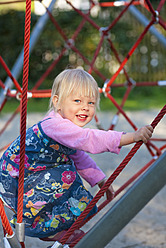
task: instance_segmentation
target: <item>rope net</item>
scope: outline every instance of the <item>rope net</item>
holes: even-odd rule
[[[18,113],[21,112],[20,126],[21,142],[21,146],[19,180],[18,211],[18,223],[22,223],[22,218],[24,178],[24,167],[26,124],[27,108],[27,101],[31,98],[47,98],[51,96],[51,89],[39,89],[44,83],[44,82],[58,66],[59,63],[66,61],[65,68],[69,63],[73,66],[76,60],[85,69],[99,81],[99,92],[109,99],[115,107],[117,111],[108,129],[111,130],[115,129],[120,113],[133,129],[137,131],[137,127],[125,111],[124,107],[129,95],[134,87],[149,87],[158,86],[156,87],[166,86],[166,81],[157,74],[155,81],[140,81],[133,79],[134,71],[139,70],[146,75],[147,66],[147,62],[139,68],[135,65],[139,61],[132,61],[132,57],[137,57],[138,47],[142,52],[142,58],[146,52],[146,46],[142,45],[151,30],[153,30],[154,24],[161,30],[166,30],[166,26],[162,12],[165,5],[165,0],[157,1],[156,9],[150,0],[130,1],[110,1],[112,2],[89,1],[86,11],[76,7],[72,1],[66,1],[67,7],[81,17],[80,21],[73,34],[68,35],[66,29],[59,24],[51,11],[40,1],[45,8],[50,21],[58,34],[62,42],[58,48],[58,52],[46,70],[32,87],[32,89],[28,89],[29,66],[29,50],[30,36],[31,14],[31,0],[26,0],[25,22],[24,45],[23,78],[21,86],[5,62],[5,58],[0,55],[0,63],[6,74],[11,80],[15,89],[6,86],[2,79],[0,79],[0,86],[2,89],[4,97],[0,107],[0,111],[2,111],[9,98],[15,98],[21,101],[18,107],[0,130],[0,135],[2,135]],[[135,39],[132,46],[128,50],[125,56],[118,51],[115,38],[112,31],[118,24],[122,25],[122,21],[125,16],[133,7],[147,13],[148,21],[142,25],[138,37],[130,33],[128,37]],[[126,157],[109,178],[105,184],[99,191],[85,210],[64,236],[61,241],[63,245],[74,230],[79,228],[85,224],[89,219],[85,221],[85,217],[104,194],[110,185],[123,170],[142,144],[142,142],[137,142]],[[145,171],[162,153],[166,146],[166,138],[152,138],[146,145],[147,149],[153,158],[131,178],[115,192],[115,197],[121,192]],[[80,48],[79,43],[79,36],[84,29],[85,24],[96,30],[96,46],[90,53],[91,57]],[[99,23],[101,22],[95,22],[93,16],[97,12],[107,16],[111,8],[115,8],[116,17],[109,23],[103,19],[103,27]],[[8,235],[12,235],[13,232],[5,214],[2,201],[0,199],[0,211],[3,227]],[[112,93],[112,89],[121,87],[126,89],[119,105]],[[164,116],[166,112],[166,104],[151,124],[154,128]],[[98,206],[98,212],[104,208],[111,200],[107,199]],[[158,62],[161,67],[162,61],[155,60],[155,55],[153,52],[153,57],[150,64],[154,65]],[[95,116],[96,124],[98,128],[103,129],[97,116]],[[153,141],[159,141],[165,143],[161,147],[157,147]],[[1,2],[1,4],[5,4],[25,2],[25,1],[17,1]],[[105,68],[103,71],[101,60],[105,58]],[[0,148],[2,152],[9,144]],[[79,240],[71,245],[73,248]],[[21,241],[21,247],[26,246]],[[123,45],[119,49],[123,49]]]

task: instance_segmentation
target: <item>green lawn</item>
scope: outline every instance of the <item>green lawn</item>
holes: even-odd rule
[[[125,112],[127,110],[131,111],[147,109],[157,108],[161,109],[166,103],[166,98],[163,96],[155,98],[145,97],[140,97],[136,99],[128,99],[125,104],[124,107]],[[47,112],[49,103],[49,99],[45,98],[47,99],[30,99],[28,102],[27,108],[28,112]],[[100,104],[100,110],[103,111],[116,111],[116,109],[113,104],[108,98],[102,97]],[[19,102],[18,101],[14,99],[10,99],[5,105],[1,113],[7,113],[14,112],[17,107],[19,106]],[[115,99],[118,104],[122,103],[120,98],[115,98]]]
[[[0,12],[8,12],[10,8],[11,9],[19,11],[24,11],[26,8],[26,2],[21,2],[13,3],[12,4],[10,0],[5,1],[7,0],[0,0],[0,3],[4,3],[5,4],[0,4]],[[34,10],[34,3],[32,0],[31,9],[33,12]]]

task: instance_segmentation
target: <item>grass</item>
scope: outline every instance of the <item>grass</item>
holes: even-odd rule
[[[136,99],[129,99],[125,102],[124,109],[130,111],[136,111],[140,110],[149,109],[157,108],[159,109],[163,107],[166,103],[165,99],[161,98],[158,100],[159,99],[147,98],[138,98]],[[113,105],[113,103],[108,99],[106,98],[101,101],[100,108],[103,111],[107,111],[111,110],[115,108]],[[120,97],[119,99],[115,99],[118,104],[120,105],[121,101]]]
[[[32,99],[28,101],[27,108],[27,112],[40,112],[42,113],[47,112],[49,103],[49,99],[45,99],[45,98],[43,99]],[[14,99],[8,99],[10,100],[6,103],[1,112],[3,114],[7,113],[11,113],[15,111],[18,106],[19,106],[20,102]]]
[[[5,3],[6,4],[1,4],[0,7],[0,14],[1,12],[5,13],[3,12],[7,12],[10,10],[8,9],[13,9],[19,11],[25,11],[26,7],[26,2],[21,2],[13,3],[12,4],[10,0],[4,1],[6,0],[0,0],[1,3]],[[34,11],[34,3],[32,2],[31,6],[31,10]]]
[[[160,97],[154,98],[150,97],[141,97],[134,99],[128,99],[125,104],[124,106],[124,110],[127,111],[135,111],[140,110],[157,108],[160,109],[166,104],[166,101],[164,96]],[[45,99],[31,99],[28,101],[27,110],[28,113],[34,112],[38,112],[45,113],[48,111],[49,99],[47,98],[43,98]],[[18,106],[19,106],[19,102],[17,100],[13,99],[9,99],[5,105],[1,112],[2,114],[9,113],[13,113]],[[101,98],[100,107],[100,111],[116,111],[116,109],[113,104],[108,98],[103,97]],[[119,105],[121,102],[121,98],[115,98],[115,99]]]

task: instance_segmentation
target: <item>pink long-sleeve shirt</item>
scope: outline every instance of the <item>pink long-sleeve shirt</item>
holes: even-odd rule
[[[73,149],[77,150],[75,154],[69,156],[74,162],[74,163],[78,172],[92,187],[100,181],[105,178],[105,174],[102,171],[96,164],[93,160],[87,153],[98,154],[96,153],[110,152],[118,154],[121,151],[119,146],[122,133],[123,132],[111,131],[112,130],[106,131],[95,129],[83,128],[76,125],[69,120],[64,118],[59,114],[52,111],[43,119],[51,118],[41,123],[42,128],[46,135],[63,145]]]

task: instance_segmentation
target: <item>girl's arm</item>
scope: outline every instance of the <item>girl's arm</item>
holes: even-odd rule
[[[69,120],[68,119],[64,119],[58,114],[54,115],[50,113],[50,115],[46,118],[51,117],[51,118],[41,123],[43,130],[45,134],[61,144],[70,148],[80,150],[94,154],[96,154],[104,152],[111,152],[119,154],[120,150],[121,150],[120,146],[120,142],[121,136],[123,132],[111,131],[113,130],[106,131],[95,129],[83,128],[76,125]]]
[[[88,154],[83,151],[77,150],[77,152],[71,155],[70,156],[70,157],[74,162],[76,168],[78,172],[92,187],[94,186],[104,179],[106,177],[102,170],[97,166],[95,162]]]
[[[102,171],[96,164],[89,155],[82,151],[77,150],[77,152],[69,157],[72,158],[75,164],[76,168],[78,172],[92,187],[98,184],[99,188],[101,188],[107,180],[105,175]],[[107,199],[111,200],[112,199],[114,198],[114,191],[112,185],[110,185],[106,192]]]
[[[47,117],[52,117],[46,121],[42,122],[42,126],[43,130],[47,135],[61,144],[71,148],[85,151],[94,154],[105,152],[110,152],[119,154],[121,146],[127,145],[141,140],[146,143],[151,136],[154,129],[150,126],[146,126],[132,133],[128,133],[124,134],[123,132],[111,131],[113,130],[106,131],[86,128],[84,129],[76,125],[67,119],[63,119],[59,114],[51,114]]]
[[[132,143],[137,142],[141,140],[145,143],[147,143],[147,141],[151,138],[153,131],[153,127],[151,125],[147,125],[147,126],[141,128],[134,132],[130,133],[123,133],[121,137],[120,144],[120,146],[124,146]]]

